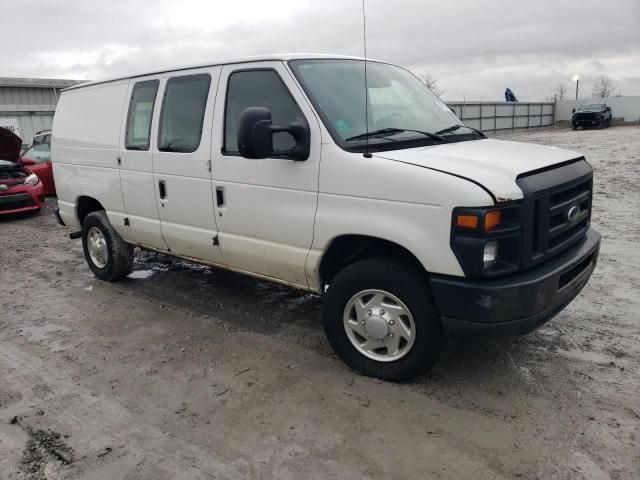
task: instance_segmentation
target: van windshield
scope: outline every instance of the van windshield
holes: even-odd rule
[[[375,62],[367,62],[368,97],[365,93],[365,63],[360,60],[326,59],[311,59],[289,61],[294,73],[317,110],[334,139],[342,147],[351,151],[360,151],[365,144],[368,130],[369,145],[372,150],[406,148],[418,143],[430,144],[445,140],[432,133],[448,131],[447,137],[474,134],[474,132],[462,126],[453,128],[461,123],[454,113],[420,81],[408,71],[396,66]],[[368,99],[367,114],[368,126],[365,120],[365,103]]]

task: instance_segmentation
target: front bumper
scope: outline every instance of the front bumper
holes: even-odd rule
[[[599,126],[600,125],[606,122],[606,120],[598,118],[590,118],[588,119],[572,119],[572,124],[577,127]]]
[[[601,240],[600,234],[591,227],[587,232],[585,238],[562,254],[534,269],[501,278],[482,280],[472,280],[439,275],[433,275],[430,281],[434,298],[442,319],[443,328],[448,336],[477,335],[508,336],[526,333],[542,325],[558,313],[577,296],[587,282],[595,268]]]
[[[40,210],[44,205],[45,198],[42,184],[40,181],[36,186],[24,185],[14,186],[4,193],[0,194],[0,215],[34,211]]]

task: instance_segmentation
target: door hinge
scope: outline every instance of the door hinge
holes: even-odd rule
[[[214,246],[218,246],[219,244],[219,239],[218,235],[215,235],[212,240],[213,240],[213,244]]]
[[[121,165],[121,156],[118,155],[117,158],[117,164],[120,165]]]
[[[129,219],[130,218],[126,217],[124,219],[124,224],[125,226],[129,226],[130,224]]]
[[[213,171],[212,170],[212,162],[210,158],[207,162],[207,167],[209,172]]]

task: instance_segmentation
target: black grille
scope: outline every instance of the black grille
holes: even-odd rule
[[[523,268],[534,266],[566,250],[584,236],[590,225],[592,189],[592,170],[586,161],[581,160],[560,167],[522,176],[517,181],[524,193],[523,206],[523,235],[522,264]]]
[[[549,207],[547,211],[541,211],[540,214],[545,214],[549,216],[549,225],[548,234],[545,236],[547,240],[546,249],[547,252],[552,252],[556,249],[561,248],[568,242],[574,241],[576,236],[582,236],[588,227],[590,217],[592,181],[590,179],[578,185],[557,193],[550,196],[549,201]],[[569,220],[569,212],[572,208],[575,213],[575,218]],[[546,245],[539,245],[544,250]]]
[[[31,196],[27,193],[23,194],[7,195],[0,195],[0,211],[12,210],[15,209],[28,207],[32,205],[32,201]]]
[[[576,120],[581,121],[590,121],[597,120],[599,117],[599,113],[593,112],[590,112],[586,113],[579,113],[575,115]]]

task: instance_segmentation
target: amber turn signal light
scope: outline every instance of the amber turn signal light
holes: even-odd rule
[[[474,229],[478,227],[479,221],[478,217],[474,215],[457,215],[456,220],[456,225],[459,227]]]
[[[485,230],[490,230],[498,226],[501,222],[501,212],[498,210],[489,211],[485,214],[484,221],[484,226]]]

